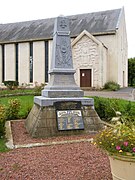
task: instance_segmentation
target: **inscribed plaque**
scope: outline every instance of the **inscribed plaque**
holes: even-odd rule
[[[83,122],[81,110],[59,110],[58,109],[57,114],[58,130],[73,130],[80,129],[84,129],[84,124]]]

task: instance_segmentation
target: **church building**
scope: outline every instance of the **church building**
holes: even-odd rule
[[[128,84],[128,51],[125,16],[124,8],[117,9],[98,12],[83,14],[74,15],[68,16],[70,23],[70,33],[72,49],[73,66],[76,71],[75,78],[77,85],[83,88],[94,88],[98,89],[103,87],[105,83],[109,81],[113,81],[117,83],[122,87],[126,87]],[[54,23],[55,18],[49,18],[47,19],[37,20],[22,22],[4,24],[0,24],[0,86],[3,86],[3,81],[13,80],[18,81],[20,85],[25,84],[29,84],[32,86],[36,83],[40,84],[43,83],[48,83],[49,79],[48,71],[50,70],[51,57],[52,53],[52,39],[53,35]]]

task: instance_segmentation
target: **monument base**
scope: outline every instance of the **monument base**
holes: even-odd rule
[[[46,89],[43,89],[45,90],[42,90],[42,96],[44,97],[55,98],[55,97],[59,98],[64,97],[83,97],[84,96],[84,92],[81,90],[69,90],[71,89],[67,90],[62,90],[64,89],[58,90],[56,89],[52,90],[48,89],[50,90]]]
[[[26,120],[25,124],[27,131],[32,137],[37,138],[42,138],[54,136],[71,135],[84,134],[91,133],[95,132],[99,130],[103,127],[103,125],[99,117],[94,109],[94,102],[92,98],[81,98],[83,97],[77,98],[46,98],[42,96],[38,96],[34,98],[34,105]],[[58,123],[59,120],[57,116],[57,111],[59,112],[61,109],[64,113],[65,112],[73,113],[73,114],[73,118],[71,115],[66,117],[62,118],[63,127],[61,128]],[[82,116],[82,120],[80,119],[81,123],[83,121],[84,128],[79,129],[79,125],[79,121],[77,122],[78,124],[73,123],[74,119],[76,121],[78,117],[74,114],[74,112],[81,112]],[[65,121],[70,121],[70,129],[68,126],[64,125]],[[74,128],[75,126],[78,127],[78,128]]]

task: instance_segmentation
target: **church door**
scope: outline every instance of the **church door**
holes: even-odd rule
[[[91,77],[92,77],[91,73],[91,69],[81,69],[80,72],[80,86],[83,87],[91,87]]]

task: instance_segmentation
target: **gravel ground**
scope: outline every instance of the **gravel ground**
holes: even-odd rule
[[[109,160],[106,154],[99,149],[95,146],[88,142],[81,142],[79,143],[74,143],[59,145],[44,146],[40,147],[28,148],[22,148],[10,150],[9,152],[4,153],[0,153],[0,180],[112,180],[110,169]],[[12,130],[15,144],[24,144],[28,143],[39,142],[39,139],[33,139],[29,137],[25,130],[24,125],[24,121],[19,121],[21,122],[12,123]],[[40,139],[40,141],[46,142],[51,141],[59,141],[64,140],[90,138],[90,135],[86,136],[82,136],[62,137],[44,139]]]
[[[24,126],[24,122],[26,121],[22,120],[20,121],[12,121],[11,126],[14,141],[14,145],[23,144],[33,143],[37,143],[44,142],[44,143],[48,142],[61,141],[72,140],[77,139],[75,140],[81,139],[85,139],[83,138],[87,139],[91,138],[95,136],[95,134],[87,135],[81,135],[75,136],[77,135],[71,136],[63,136],[55,137],[51,137],[44,139],[40,138],[40,139],[35,138],[31,138],[29,134],[27,132],[25,127]]]

